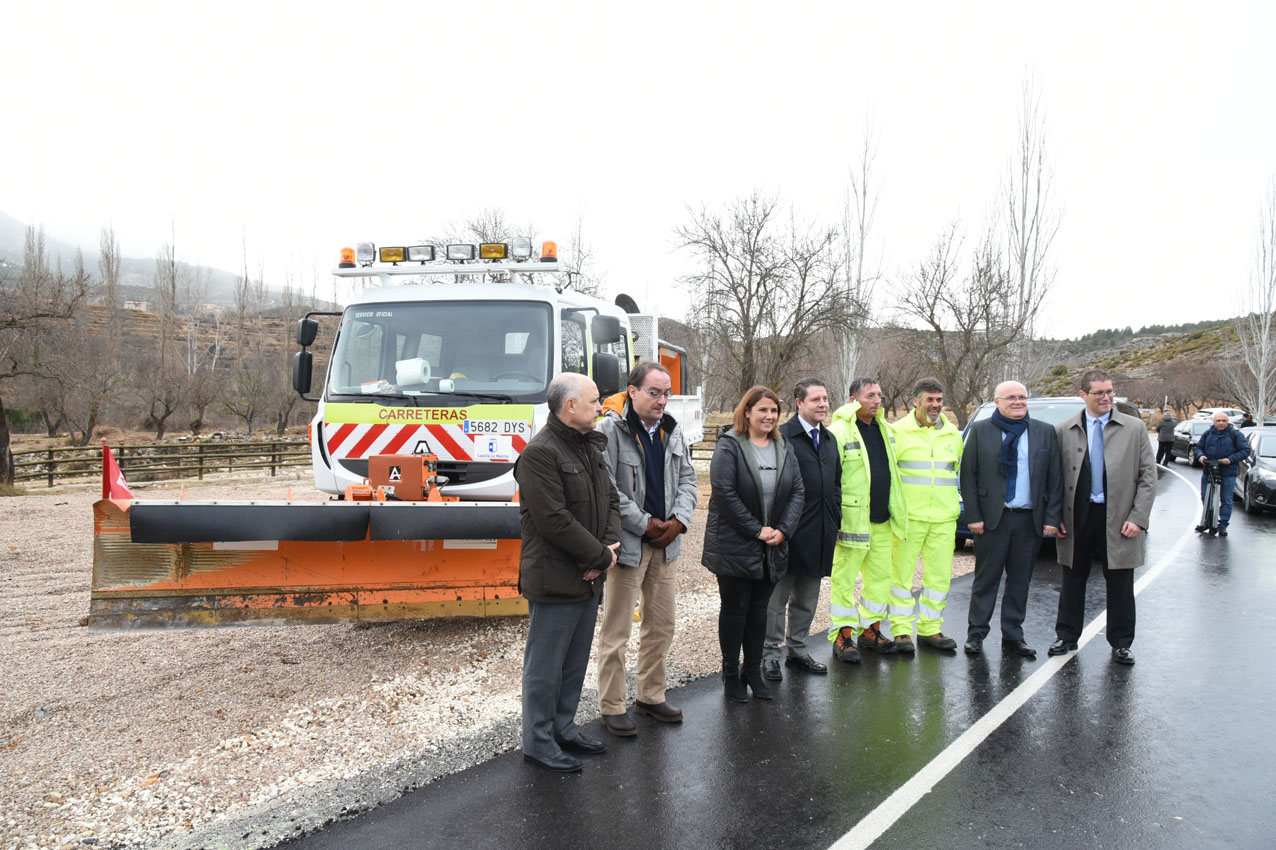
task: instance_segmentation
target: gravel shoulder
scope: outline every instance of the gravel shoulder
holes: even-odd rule
[[[407,790],[518,747],[521,658],[527,628],[523,618],[430,620],[387,624],[272,626],[120,633],[90,631],[78,624],[89,608],[94,489],[0,498],[0,847],[197,847],[261,847],[391,799]],[[669,664],[673,686],[718,671],[716,583],[699,562],[708,492],[706,485],[678,562],[679,619]],[[271,499],[319,497],[304,475],[290,480],[224,481],[184,487],[187,499]],[[597,716],[596,671],[591,663],[579,716],[582,722]],[[139,498],[176,498],[178,485],[136,487]],[[954,560],[954,576],[971,571],[969,547]],[[827,582],[815,629],[827,628]]]

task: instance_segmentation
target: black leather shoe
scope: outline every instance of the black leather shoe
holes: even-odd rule
[[[573,753],[590,755],[603,753],[607,750],[605,743],[600,740],[588,738],[581,735],[571,739],[556,739],[556,741],[563,750]]]
[[[1221,527],[1218,531],[1218,537],[1227,537],[1228,533],[1227,529]]]
[[[1113,660],[1117,663],[1125,665],[1135,665],[1135,659],[1129,648],[1114,648],[1112,654]]]
[[[815,660],[808,654],[803,654],[799,655],[791,655],[785,658],[785,666],[799,668],[809,673],[818,674],[826,674],[828,670],[826,665]]]
[[[550,771],[560,773],[573,773],[582,771],[582,762],[576,758],[563,752],[559,752],[553,756],[546,758],[540,758],[524,753],[523,760]]]
[[[1006,649],[1021,657],[1029,659],[1035,659],[1037,654],[1035,649],[1031,647],[1023,640],[1007,640],[1003,639],[1002,644],[1003,649]]]
[[[981,655],[983,651],[981,638],[971,637],[964,643],[964,652],[968,655],[974,656]]]
[[[666,701],[656,704],[647,703],[635,700],[635,712],[652,718],[661,722],[672,723],[682,722],[683,716],[681,709],[672,706]]]
[[[636,726],[634,722],[627,713],[615,715],[603,714],[602,719],[604,726],[611,734],[622,737],[636,736],[637,732]]]
[[[1194,529],[1196,533],[1202,533],[1206,531],[1206,527],[1202,525],[1197,525]]]
[[[784,678],[781,671],[779,661],[774,659],[767,659],[763,661],[762,670],[764,678],[773,681],[780,681]]]
[[[1058,639],[1048,647],[1048,656],[1057,656],[1064,655],[1070,651],[1074,651],[1078,649],[1078,643],[1075,641],[1067,641],[1062,639]]]

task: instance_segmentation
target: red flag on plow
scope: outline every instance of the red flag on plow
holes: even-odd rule
[[[103,460],[102,477],[102,499],[134,499],[129,489],[120,469],[105,440],[102,439]]]

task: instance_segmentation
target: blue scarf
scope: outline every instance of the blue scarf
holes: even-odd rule
[[[999,410],[994,410],[991,421],[997,428],[1009,437],[1002,442],[999,460],[999,470],[1007,482],[1006,491],[1006,501],[1010,502],[1015,498],[1017,487],[1018,459],[1018,440],[1028,428],[1030,419],[1028,413],[1021,419],[1011,419],[1003,416]]]

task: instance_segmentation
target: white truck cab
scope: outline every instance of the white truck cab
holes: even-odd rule
[[[622,390],[626,372],[639,359],[676,359],[680,350],[633,332],[636,322],[655,329],[655,317],[632,316],[620,307],[564,288],[553,244],[548,242],[540,262],[529,261],[527,245],[521,261],[508,262],[511,245],[447,246],[447,255],[469,256],[446,263],[433,263],[434,246],[380,249],[363,242],[357,251],[343,250],[343,264],[332,274],[343,277],[377,277],[382,284],[360,291],[341,314],[335,339],[321,342],[332,350],[323,387],[315,397],[309,395],[318,323],[309,315],[298,323],[297,340],[302,347],[294,362],[293,384],[302,397],[319,403],[309,431],[316,487],[337,496],[368,478],[368,457],[380,454],[436,454],[445,495],[467,501],[510,501],[515,495],[513,464],[547,416],[546,389],[554,376],[569,371],[591,376],[604,396]],[[692,421],[681,421],[689,441],[703,439],[700,393],[671,398],[670,410]],[[394,277],[414,276],[422,282],[396,286]],[[648,343],[644,352],[635,352],[635,338]]]

